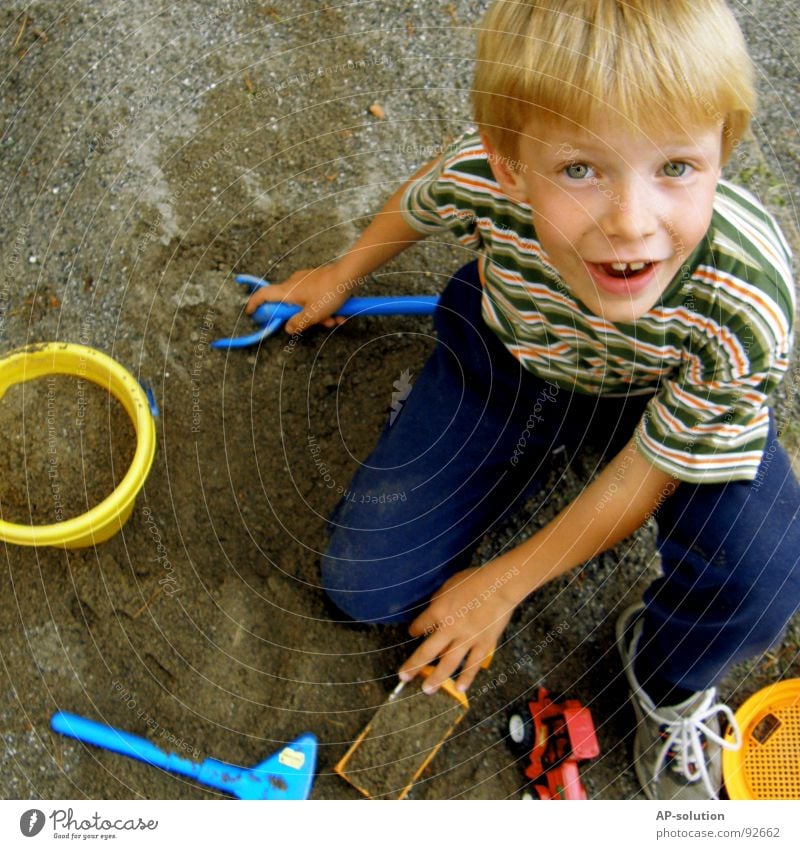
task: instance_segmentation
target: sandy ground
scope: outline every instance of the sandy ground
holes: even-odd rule
[[[80,341],[109,353],[154,387],[160,409],[157,458],[132,517],[120,534],[99,547],[75,551],[3,545],[0,615],[0,794],[4,798],[209,798],[217,794],[181,778],[57,737],[47,725],[55,709],[71,710],[116,725],[193,759],[212,757],[244,765],[256,763],[305,730],[321,740],[314,798],[358,798],[330,769],[394,685],[394,672],[411,648],[404,630],[343,624],[318,588],[317,561],[336,494],[313,460],[322,456],[328,477],[344,487],[388,417],[395,381],[418,372],[434,341],[427,319],[364,319],[332,332],[313,332],[288,352],[281,338],[249,351],[224,354],[208,348],[209,340],[249,330],[232,274],[243,271],[277,280],[294,269],[330,260],[346,247],[397,184],[468,123],[473,23],[487,0],[356,2],[323,7],[315,2],[87,2],[7,3],[0,12],[0,246],[0,351],[44,340]],[[592,705],[603,755],[583,771],[590,796],[632,799],[639,791],[628,759],[631,717],[611,640],[616,612],[637,596],[655,572],[651,527],[571,576],[549,586],[518,610],[492,667],[472,689],[470,712],[412,792],[412,798],[513,798],[524,780],[504,738],[507,709],[541,683]],[[44,468],[48,390],[9,393],[3,404],[2,501],[37,521],[53,521],[59,505],[88,503],[124,473],[124,424],[112,404],[97,401],[78,435],[64,430],[54,448],[62,478],[58,498]],[[757,191],[779,217],[796,247],[798,12],[793,2],[734,2],[759,65],[762,105],[752,138],[736,156],[730,173]],[[370,292],[434,293],[468,256],[454,243],[427,241],[386,266],[369,285]],[[547,509],[525,511],[482,543],[484,559],[535,529],[573,496],[595,464],[589,456],[581,465],[553,469]],[[736,670],[722,688],[734,706],[766,683],[800,672],[796,622],[781,648]],[[797,452],[795,377],[790,377],[776,400],[788,449]]]

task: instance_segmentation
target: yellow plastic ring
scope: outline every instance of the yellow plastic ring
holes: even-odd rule
[[[81,515],[58,523],[35,526],[21,525],[0,520],[0,539],[14,544],[28,546],[56,546],[71,549],[91,546],[105,541],[118,532],[132,512],[136,497],[149,473],[155,453],[155,427],[146,396],[138,382],[124,367],[103,353],[82,345],[66,343],[45,343],[16,350],[0,359],[0,398],[15,384],[52,374],[66,374],[91,381],[110,392],[122,405],[130,418],[136,432],[137,446],[131,465],[117,488],[100,503]]]
[[[729,798],[734,800],[755,799],[800,799],[800,679],[794,678],[767,686],[746,700],[735,715],[742,737],[742,746],[737,750],[722,749],[722,763],[724,782]],[[732,742],[733,736],[729,730],[725,738]]]

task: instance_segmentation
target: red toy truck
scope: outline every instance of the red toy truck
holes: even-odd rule
[[[518,758],[530,758],[524,774],[532,781],[532,787],[526,797],[547,800],[586,800],[587,795],[579,776],[578,764],[599,755],[599,748],[590,711],[578,701],[571,699],[560,702],[550,700],[547,689],[539,687],[534,701],[528,702],[525,709],[512,713],[508,721],[509,744]]]

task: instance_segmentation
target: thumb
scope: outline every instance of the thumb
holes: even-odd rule
[[[284,327],[287,334],[292,335],[302,333],[316,322],[310,309],[305,308],[291,317],[286,323]]]
[[[302,310],[294,315],[286,322],[285,329],[287,333],[291,334],[302,333],[313,325],[321,322],[328,318],[335,309],[335,305],[323,303],[317,301],[309,304],[302,305]]]

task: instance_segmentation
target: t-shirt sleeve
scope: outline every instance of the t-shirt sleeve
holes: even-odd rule
[[[681,480],[700,484],[755,479],[766,445],[769,426],[768,399],[786,372],[792,343],[792,316],[763,297],[760,312],[743,310],[723,327],[710,328],[711,320],[707,321],[704,344],[686,352],[683,365],[674,379],[666,381],[647,406],[636,433],[638,448],[656,467]]]
[[[477,224],[478,213],[472,200],[469,187],[470,175],[465,170],[464,161],[475,162],[475,148],[480,146],[475,133],[461,137],[451,144],[427,173],[411,183],[401,198],[401,212],[408,225],[417,231],[429,234],[446,230],[452,232],[463,246],[478,248],[482,243]]]

